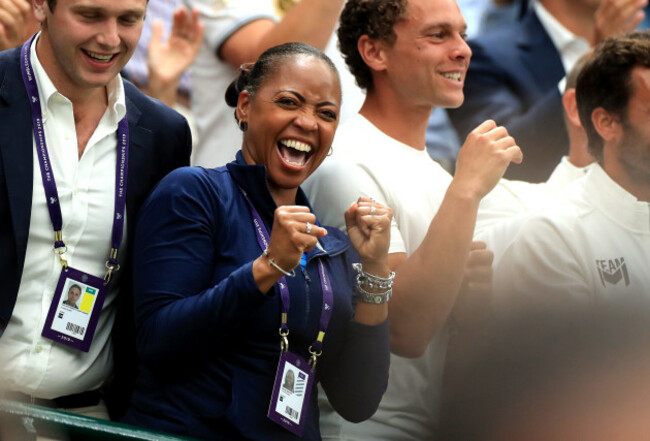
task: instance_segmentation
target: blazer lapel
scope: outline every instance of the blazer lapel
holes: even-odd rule
[[[535,79],[537,84],[541,90],[547,90],[551,86],[558,83],[565,74],[561,59],[552,41],[534,11],[530,11],[520,23],[519,27],[520,29],[517,45],[521,51],[521,58],[522,62],[530,72]]]
[[[19,58],[20,52],[18,48],[11,59],[11,63],[6,64],[4,77],[0,86],[0,120],[4,129],[3,135],[0,139],[0,149],[2,172],[6,180],[8,199],[13,227],[19,265],[20,270],[24,260],[29,230],[33,187],[33,134],[31,112],[27,95],[19,67]]]
[[[148,191],[148,183],[152,174],[153,164],[150,163],[154,155],[150,152],[153,142],[153,135],[151,131],[139,124],[142,114],[141,110],[137,106],[131,98],[127,87],[125,87],[127,112],[127,117],[129,128],[129,158],[127,180],[127,215],[137,213],[137,208],[142,202]],[[130,233],[131,227],[135,225],[135,217],[131,217],[128,223]]]

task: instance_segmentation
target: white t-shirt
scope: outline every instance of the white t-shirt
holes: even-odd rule
[[[335,137],[332,157],[327,158],[303,186],[316,213],[323,224],[335,226],[345,230],[344,211],[361,195],[371,197],[393,209],[394,220],[391,232],[390,253],[404,252],[408,255],[412,254],[422,242],[451,182],[452,177],[423,150],[417,150],[384,134],[361,115],[356,115],[340,127]],[[416,359],[408,359],[392,355],[388,388],[375,415],[369,420],[359,424],[349,423],[336,414],[323,395],[320,396],[321,412],[321,431],[323,439],[351,440],[423,440],[432,438],[438,417],[441,382],[448,338],[446,327],[434,337],[423,356]]]
[[[650,203],[639,201],[610,178],[599,165],[595,165],[590,173],[567,189],[565,197],[556,201],[553,207],[533,215],[524,221],[517,235],[505,251],[495,273],[495,292],[501,293],[500,298],[508,299],[514,296],[529,295],[542,300],[547,296],[576,299],[582,301],[614,300],[636,294],[647,294],[650,283]]]
[[[200,19],[205,25],[204,42],[190,71],[192,83],[192,109],[199,132],[199,142],[192,154],[192,164],[207,167],[217,167],[234,160],[236,152],[241,148],[242,134],[237,125],[234,116],[234,109],[227,105],[224,98],[227,87],[236,77],[239,71],[217,56],[220,47],[231,35],[248,23],[261,19],[270,19],[275,21],[279,19],[280,8],[276,5],[280,0],[183,0],[187,6],[197,8],[200,14]],[[338,40],[334,34],[325,51],[337,67],[341,78],[343,97],[343,106],[341,114],[341,121],[357,113],[362,104],[365,95],[355,84],[354,78],[347,68],[336,46]]]

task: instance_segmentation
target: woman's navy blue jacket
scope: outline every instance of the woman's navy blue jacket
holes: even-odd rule
[[[267,418],[274,378],[280,353],[279,334],[281,302],[277,286],[267,297],[256,287],[252,272],[252,263],[262,252],[256,238],[249,207],[237,186],[245,188],[270,234],[276,206],[268,189],[265,166],[245,164],[240,151],[235,162],[216,169],[180,168],[162,180],[141,210],[135,238],[135,305],[140,372],[130,411],[125,418],[126,422],[160,430],[207,439],[292,440],[296,437]],[[305,268],[297,267],[295,278],[287,278],[291,307],[288,318],[290,349],[308,358],[307,349],[317,335],[322,304],[322,297],[317,260],[322,257],[329,272],[334,295],[334,311],[323,345],[323,354],[318,361],[316,374],[334,408],[346,419],[357,422],[369,418],[376,410],[387,385],[389,361],[388,322],[375,326],[362,325],[353,320],[355,274],[350,264],[360,259],[344,234],[333,228],[319,241],[323,248],[309,251]],[[317,390],[313,388],[303,440],[319,440]],[[309,206],[304,193],[299,189],[296,203]]]

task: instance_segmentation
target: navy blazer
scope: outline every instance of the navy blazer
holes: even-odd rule
[[[465,100],[461,108],[448,110],[450,117],[461,138],[465,138],[470,131],[488,118],[506,127],[524,153],[524,162],[520,165],[510,165],[506,177],[536,182],[546,180],[563,155],[568,153],[569,140],[563,117],[563,108],[558,84],[565,74],[560,55],[532,8],[522,20],[513,26],[483,35],[469,42],[473,53],[465,85]]]
[[[31,112],[19,65],[20,59],[20,48],[0,52],[0,336],[9,322],[15,303],[22,274],[30,226],[33,180],[33,136]],[[185,118],[161,103],[146,96],[130,83],[125,81],[126,104],[130,138],[126,210],[128,218],[127,227],[127,251],[126,262],[120,281],[121,285],[115,331],[119,332],[117,324],[130,328],[131,319],[124,319],[124,314],[132,316],[131,272],[130,264],[135,222],[138,211],[155,184],[173,169],[189,164],[191,149],[191,134]],[[117,366],[122,347],[115,344]],[[125,330],[124,335],[133,339],[133,331]],[[123,341],[119,337],[113,341]]]

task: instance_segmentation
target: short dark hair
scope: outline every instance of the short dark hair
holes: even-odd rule
[[[321,51],[305,43],[291,42],[269,48],[259,56],[258,60],[252,64],[242,65],[238,76],[229,86],[226,91],[225,96],[226,103],[232,107],[236,107],[240,93],[245,90],[253,97],[260,87],[277,69],[280,64],[287,59],[302,55],[311,56],[316,57],[324,62],[339,79],[338,71],[334,64],[328,56]],[[237,116],[235,111],[235,119],[238,120]]]
[[[381,40],[391,45],[395,43],[397,37],[394,30],[394,25],[403,18],[407,7],[407,0],[348,0],[341,14],[338,32],[339,48],[351,72],[354,76],[359,87],[366,90],[373,90],[373,80],[371,71],[359,54],[357,46],[360,37],[365,35],[374,40]]]
[[[632,70],[636,67],[643,67],[650,68],[650,30],[633,31],[620,36],[610,37],[595,48],[592,56],[588,59],[577,78],[576,94],[579,116],[588,138],[588,146],[591,153],[597,160],[602,160],[604,141],[596,130],[591,118],[594,110],[601,107],[611,114],[619,116],[623,120],[627,120],[627,108],[630,98],[634,92],[631,76]]]
[[[69,293],[73,288],[77,288],[81,294],[82,289],[81,288],[78,284],[74,284],[70,286],[68,292]]]

